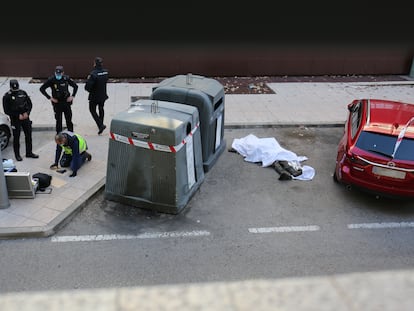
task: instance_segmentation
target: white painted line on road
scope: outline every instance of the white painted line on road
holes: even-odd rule
[[[320,230],[320,227],[316,225],[310,225],[308,226],[290,226],[272,227],[252,228],[247,229],[251,233],[269,233],[276,232],[278,233],[293,232],[317,231]]]
[[[209,236],[211,232],[207,231],[181,231],[183,232],[176,231],[171,232],[164,232],[144,233],[136,235],[126,235],[114,234],[92,235],[70,236],[62,236],[52,237],[51,240],[53,242],[79,242],[102,241],[118,240],[141,239],[167,238],[188,237]]]
[[[385,222],[381,223],[368,223],[352,224],[348,224],[348,229],[374,229],[395,228],[403,228],[414,227],[414,222]]]

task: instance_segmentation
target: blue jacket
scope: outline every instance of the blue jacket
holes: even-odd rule
[[[61,156],[62,150],[67,154],[71,154],[72,156],[70,167],[75,174],[80,167],[81,167],[84,162],[84,158],[82,157],[82,153],[88,149],[86,141],[83,137],[78,134],[69,131],[65,131],[61,133],[66,136],[67,142],[63,145],[57,144],[56,148],[55,159],[55,163],[58,163]]]

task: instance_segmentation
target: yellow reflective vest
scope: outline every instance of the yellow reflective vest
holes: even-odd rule
[[[86,140],[80,135],[75,133],[74,135],[76,136],[79,142],[79,152],[80,154],[85,151],[86,151],[87,147]],[[61,145],[62,148],[64,153],[70,155],[72,155],[72,149],[68,146]]]

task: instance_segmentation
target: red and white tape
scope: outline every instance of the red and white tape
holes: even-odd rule
[[[162,145],[135,139],[135,138],[125,136],[110,132],[111,139],[120,142],[138,147],[144,148],[157,151],[168,152],[176,153],[185,145],[199,127],[199,121],[189,134],[178,144],[174,146]]]

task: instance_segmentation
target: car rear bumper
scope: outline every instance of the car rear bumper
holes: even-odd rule
[[[343,169],[343,167],[337,177],[338,181],[344,184],[357,187],[372,193],[384,196],[396,198],[414,198],[414,187],[408,187],[410,186],[403,187],[403,185],[398,186],[390,186],[383,183],[375,183],[356,177],[347,171],[350,169]]]

